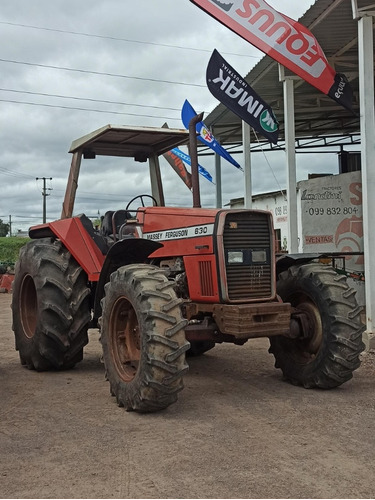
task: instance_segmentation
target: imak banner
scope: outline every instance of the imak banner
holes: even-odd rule
[[[273,9],[263,0],[190,0],[195,4],[256,47],[346,108],[352,111],[352,90],[345,75],[337,73],[329,64],[322,49],[315,38],[309,30],[299,23]]]
[[[279,129],[277,120],[270,106],[263,100],[258,95],[239,73],[225,61],[216,49],[215,49],[209,61],[206,73],[206,80],[208,88],[214,96],[218,100],[271,142],[277,144]]]
[[[202,120],[196,124],[196,130],[198,134],[198,138],[202,143],[206,145],[237,168],[243,170],[242,168],[226,150],[220,144],[211,133]],[[191,105],[188,100],[185,100],[182,110],[182,121],[186,129],[188,129],[191,119],[197,115],[194,109]]]

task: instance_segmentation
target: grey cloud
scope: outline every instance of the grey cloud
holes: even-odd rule
[[[261,53],[186,0],[139,0],[135,1],[63,0],[2,0],[0,21],[96,35],[96,37],[2,24],[0,32],[1,59],[87,70],[85,73],[5,62],[1,62],[1,88],[13,90],[77,97],[180,109],[186,97],[198,111],[210,111],[218,104],[204,86],[206,66],[212,50],[216,48],[222,53],[246,54],[249,58],[231,55],[226,58],[245,75],[259,58]],[[0,95],[1,103],[0,126],[0,182],[2,189],[0,215],[9,214],[25,216],[14,220],[15,227],[26,227],[41,220],[42,205],[41,184],[35,177],[52,177],[47,204],[47,218],[59,217],[71,159],[68,151],[72,141],[108,123],[133,125],[160,126],[167,120],[171,127],[182,127],[180,111],[92,102],[2,91]],[[84,162],[79,183],[76,211],[93,215],[111,208],[122,208],[133,196],[149,191],[147,168],[132,161],[107,158],[100,161]],[[192,195],[167,164],[161,161],[167,204],[192,206]],[[223,203],[243,195],[243,174],[223,160]],[[203,206],[215,206],[215,187],[202,178],[201,189]],[[265,173],[254,182],[254,190],[277,190],[273,176]],[[187,83],[182,85],[155,82],[105,75],[90,75],[89,71]],[[214,157],[201,157],[201,163],[214,175]],[[284,182],[284,164],[278,160],[275,169]],[[203,50],[185,50],[156,44],[192,47]],[[311,2],[303,0],[298,15],[302,14]],[[114,38],[151,42],[151,44],[122,41]],[[285,6],[289,15],[297,16],[289,6]],[[122,115],[109,112],[130,113]]]

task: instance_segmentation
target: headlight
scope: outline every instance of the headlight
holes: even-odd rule
[[[257,251],[252,251],[251,254],[252,258],[252,262],[262,262],[262,263],[266,262],[267,258],[267,256],[266,251],[259,250]]]
[[[228,264],[241,264],[244,262],[244,258],[243,253],[242,251],[228,251]]]

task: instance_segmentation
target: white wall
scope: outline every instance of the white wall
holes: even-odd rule
[[[361,171],[318,178],[299,182],[298,185],[299,189],[298,198],[300,212],[300,248],[303,253],[316,252],[363,252],[362,198],[362,192]],[[364,283],[363,278],[364,264],[363,255],[348,256],[344,259],[335,259],[336,266],[345,273],[351,286],[357,290],[357,300],[364,306]]]

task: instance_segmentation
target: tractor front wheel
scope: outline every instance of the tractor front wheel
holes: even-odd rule
[[[183,388],[182,376],[188,369],[184,356],[190,345],[185,338],[184,329],[186,322],[181,315],[180,302],[173,289],[173,285],[157,267],[145,264],[133,264],[120,268],[111,275],[110,281],[105,287],[105,296],[102,302],[102,317],[100,318],[101,338],[106,375],[110,385],[111,394],[116,397],[118,405],[130,410],[142,412],[151,412],[165,408],[176,401],[178,392]]]
[[[296,313],[301,313],[307,321],[303,336],[293,339],[280,336],[270,338],[270,351],[275,357],[275,366],[281,369],[286,379],[295,384],[310,388],[317,387],[326,389],[336,387],[352,378],[353,371],[360,366],[359,355],[364,348],[362,340],[362,334],[364,327],[360,319],[361,310],[355,298],[355,291],[347,285],[345,276],[337,274],[333,268],[315,263],[311,263],[299,266],[293,266],[286,271],[280,274],[277,286],[277,292],[284,302],[290,302]]]

